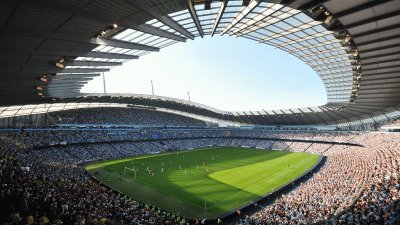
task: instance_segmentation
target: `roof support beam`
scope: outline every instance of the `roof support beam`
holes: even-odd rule
[[[100,74],[84,73],[85,74],[69,74],[65,75],[61,74],[62,75],[58,74],[55,76],[48,77],[50,81],[54,79],[69,79],[88,78],[92,78],[98,76],[100,76]],[[18,82],[21,83],[26,83],[30,84],[35,83],[39,84],[46,85],[45,83],[41,82],[38,78],[38,77],[25,76],[21,76],[18,78]],[[5,83],[9,81],[9,79],[5,79],[5,80],[0,79],[0,82]]]
[[[391,66],[384,66],[375,68],[365,69],[362,70],[363,72],[368,71],[374,71],[387,69],[400,68],[400,65],[393,65]]]
[[[372,104],[371,102],[356,102],[356,105],[359,106],[363,106],[367,108],[377,108],[375,109],[382,108],[387,108],[392,106],[387,106],[389,105],[383,102],[380,102]]]
[[[361,64],[364,68],[364,66],[375,65],[385,63],[395,62],[399,62],[399,59],[397,58],[395,59],[384,60],[378,61],[365,63],[365,61],[364,63],[362,58],[361,63]]]
[[[341,110],[343,111],[338,111],[338,112],[348,115],[355,117],[357,117],[357,119],[360,115],[361,114],[356,112],[354,113],[350,113],[349,110]]]
[[[53,76],[52,78],[51,76],[50,83],[51,81],[62,80],[91,80],[95,78],[92,76]]]
[[[71,85],[78,84],[84,84],[88,82],[89,81],[83,80],[79,80],[79,79],[77,80],[53,80],[49,83],[48,87],[50,87],[54,85],[58,85],[71,84]]]
[[[138,59],[138,56],[133,55],[121,54],[114,53],[100,52],[96,52],[94,51],[86,53],[84,52],[61,51],[45,50],[6,50],[2,51],[0,51],[0,55],[37,55],[54,56],[63,57],[61,56],[80,57],[102,58],[111,59]]]
[[[368,36],[372,34],[374,34],[382,32],[389,31],[391,30],[400,28],[400,25],[398,24],[394,24],[394,25],[383,27],[368,31],[352,35],[351,36],[353,39],[361,37]]]
[[[365,105],[355,104],[351,104],[353,105],[347,107],[351,108],[355,108],[362,109],[363,111],[365,110],[369,110],[374,111],[381,110],[387,107],[383,106],[377,106]]]
[[[363,75],[363,77],[375,75],[380,75],[395,74],[400,74],[400,70],[396,71],[385,72],[375,73],[366,73],[368,74],[363,73],[362,77]]]
[[[276,121],[278,120],[276,120],[274,115],[270,115],[266,110],[263,110],[265,113],[267,117],[267,120],[271,121],[275,124],[279,123]]]
[[[68,91],[75,92],[75,91],[79,92],[81,87],[85,86],[83,85],[85,84],[80,84],[78,85],[56,85],[50,86],[44,90],[48,92],[52,92],[54,93]]]
[[[97,52],[94,51],[87,53],[81,56],[84,57],[99,58],[116,59],[138,59],[139,57],[134,55],[120,54],[115,53]]]
[[[265,120],[266,122],[265,117],[265,116],[258,111],[256,111],[257,113],[256,117],[257,115],[257,121],[259,121],[258,124],[265,124]]]
[[[86,61],[82,60],[66,61],[66,60],[62,63],[66,66],[85,66],[89,67],[100,66],[109,66],[113,67],[114,66],[119,66],[123,64],[120,62],[115,62],[95,61]],[[38,62],[34,61],[30,62],[23,62],[17,61],[12,63],[4,62],[0,62],[0,66],[3,68],[8,67],[19,67],[23,66],[24,68],[33,67],[40,68],[38,67],[47,68],[54,65],[54,63],[47,61],[42,61]]]
[[[57,85],[52,85],[46,88],[45,91],[51,91],[56,92],[64,90],[81,90],[79,89],[85,85],[86,84],[77,84],[73,85],[69,84],[61,84]]]
[[[38,69],[34,68],[30,70],[26,69],[19,72],[16,72],[16,74],[20,75],[24,75],[24,74],[28,75],[32,75],[37,74],[38,76],[41,74],[48,74],[67,73],[89,73],[108,72],[109,70],[110,69],[91,68],[70,68],[60,69],[55,67],[52,69]]]
[[[373,87],[369,86],[366,86],[361,89],[363,90],[360,90],[359,96],[364,95],[364,93],[383,93],[388,93],[398,91],[398,87],[397,87],[394,85],[389,85],[391,86],[386,85],[383,87],[379,87],[379,85]]]
[[[274,120],[273,116],[269,115],[265,116],[263,118],[263,123],[266,124],[275,124],[277,123],[275,119]]]
[[[330,123],[329,122],[335,122],[339,120],[344,120],[348,121],[348,119],[347,119],[342,115],[337,112],[339,111],[332,110],[328,110],[322,108],[322,107],[318,107],[327,115],[328,115],[328,117],[332,118],[335,120],[327,122],[326,124]]]
[[[124,41],[118,40],[110,40],[98,37],[91,38],[83,37],[80,35],[62,32],[54,33],[47,32],[35,29],[28,29],[24,28],[22,29],[15,27],[10,27],[8,28],[4,28],[0,30],[0,34],[5,35],[18,36],[39,38],[48,39],[46,38],[52,39],[70,41],[82,43],[92,44],[104,46],[115,47],[134,50],[153,51],[158,52],[159,48],[141,44]]]
[[[308,114],[308,113],[305,112],[300,108],[297,109],[301,112],[301,116],[300,116],[304,121],[308,121],[307,120],[313,123],[316,123],[316,120],[312,119]],[[303,119],[304,116],[306,119]]]
[[[316,121],[318,122],[316,123],[321,122],[325,124],[327,124],[330,122],[325,120],[318,114],[321,112],[316,112],[310,107],[308,107],[309,110],[313,113],[314,113],[315,116],[318,117],[320,121]],[[321,108],[320,106],[319,108]]]
[[[375,55],[364,57],[361,56],[361,60],[374,59],[382,57],[397,55],[400,55],[400,51],[398,51],[396,52],[386,53]],[[361,54],[362,56],[362,53]]]
[[[204,37],[204,34],[199,20],[195,9],[193,4],[192,0],[187,0],[188,10],[196,26],[199,33],[202,38]]]
[[[92,78],[86,79],[80,78],[82,79],[75,79],[69,80],[71,79],[65,80],[52,80],[49,84],[50,86],[57,85],[61,83],[69,83],[67,82],[71,83],[75,82],[80,83],[85,83],[85,84],[94,79]]]
[[[231,23],[222,31],[222,35],[226,33],[232,28],[236,26],[241,21],[249,14],[260,4],[261,0],[252,0],[246,8],[240,13],[238,15],[235,19],[233,19]]]
[[[381,20],[387,19],[392,17],[397,16],[400,14],[400,11],[396,11],[392,12],[375,17],[370,18],[346,25],[342,28],[338,29],[339,30],[347,30],[360,26],[370,23],[375,22]]]
[[[60,73],[62,74],[58,74],[54,77],[94,77],[102,75],[99,73],[68,73],[64,74]]]
[[[292,124],[295,124],[297,122],[295,121],[290,117],[292,115],[290,114],[286,114],[283,110],[279,110],[281,113],[282,111],[283,117],[285,117],[289,120],[290,120]]]
[[[168,15],[164,15],[155,8],[147,4],[146,1],[137,1],[123,0],[126,4],[134,6],[136,8],[138,8],[157,19],[158,20],[163,23],[167,26],[174,30],[191,39],[194,39],[194,37],[189,31],[184,28],[170,17]]]
[[[376,0],[374,1],[368,1],[364,4],[359,5],[354,7],[334,14],[334,18],[336,19],[347,16],[362,10],[369,9],[376,6],[387,3],[388,2],[393,0]]]
[[[291,115],[295,117],[298,121],[301,121],[300,125],[301,124],[305,124],[308,122],[302,117],[305,117],[298,113],[295,113],[293,110],[289,109],[288,109],[291,113]],[[310,120],[309,122],[311,122]]]
[[[271,111],[275,114],[271,116],[273,117],[275,121],[277,121],[276,125],[277,123],[277,125],[284,124],[284,120],[280,117],[282,116],[278,114],[273,110]]]
[[[157,36],[162,37],[173,40],[181,42],[186,42],[186,38],[180,36],[170,32],[151,26],[147,24],[142,24],[140,25],[133,25],[129,27],[129,28],[149,34]]]
[[[148,51],[159,52],[159,48],[154,47],[146,45],[128,42],[127,41],[115,40],[109,40],[97,37],[98,38],[92,38],[90,41],[91,43],[99,45],[115,47],[126,49],[139,50]]]
[[[51,79],[51,82],[59,81],[63,80],[64,81],[88,81],[93,80],[93,77],[68,77],[62,78],[64,77],[59,78],[61,77],[58,77]]]
[[[58,85],[53,85],[49,87],[46,89],[45,90],[45,91],[50,92],[56,92],[64,90],[69,90],[74,91],[74,90],[78,91],[86,84],[78,84],[74,85],[68,84],[61,85],[62,84]]]
[[[226,8],[227,4],[227,1],[229,0],[223,0],[221,3],[221,5],[219,10],[214,24],[212,30],[211,35],[212,37],[215,33],[221,20]]]
[[[251,39],[255,41],[259,41],[259,38],[249,34],[253,32],[259,33],[258,30],[262,27],[264,27],[268,25],[272,25],[276,23],[277,22],[267,22],[264,20],[270,17],[274,17],[281,9],[285,7],[284,5],[279,5],[279,8],[275,9],[267,10],[266,12],[262,13],[263,17],[258,20],[249,20],[247,23],[240,26],[235,29],[234,34],[238,36],[243,36],[247,38]],[[274,5],[277,6],[277,4]]]
[[[359,100],[366,99],[370,100],[373,99],[379,99],[383,101],[386,101],[390,99],[390,100],[397,99],[400,97],[397,95],[389,96],[385,95],[387,96],[379,96],[375,94],[370,94],[372,95],[364,95],[360,96],[360,94],[357,99]]]
[[[387,105],[385,106],[389,107],[393,105],[392,103],[395,102],[396,104],[400,104],[400,102],[399,98],[389,99],[385,99],[383,102],[381,98],[378,98],[381,100],[371,99],[357,99],[356,102],[357,103],[373,104],[380,105]]]
[[[256,121],[256,123],[252,122],[255,124],[262,124],[261,116],[254,114],[251,110],[250,112],[252,115],[252,121]]]
[[[366,113],[366,112],[362,110],[363,111],[357,110],[354,109],[356,108],[348,108],[344,109],[347,111],[351,111],[357,113],[359,116]]]
[[[51,87],[56,87],[62,85],[69,85],[74,86],[78,85],[85,84],[89,81],[73,80],[56,80],[49,83],[50,88]]]
[[[52,72],[56,73],[92,73],[103,72],[107,72],[111,70],[107,69],[91,68],[90,68],[64,68],[66,69],[58,70],[51,70],[53,71],[49,73],[53,73]],[[48,73],[50,72],[46,72]]]
[[[381,38],[368,41],[357,43],[356,44],[357,48],[358,47],[371,44],[380,43],[384,41],[387,41],[396,39],[400,39],[400,35],[393,35],[395,36],[390,36]]]
[[[373,109],[369,109],[364,107],[365,108],[361,107],[362,108],[358,107],[354,107],[354,105],[350,106],[352,107],[347,107],[346,110],[348,110],[356,112],[362,114],[362,113],[366,114],[370,112],[374,112],[377,110]]]
[[[385,74],[385,76],[384,77],[380,75],[369,75],[363,76],[362,81],[378,81],[383,79],[387,79],[398,78],[400,77],[400,73],[398,73],[393,75]],[[388,91],[384,91],[384,89],[382,89],[382,92],[375,92],[374,94],[391,93],[396,93],[398,92]],[[368,91],[362,89],[362,90],[359,91],[359,94],[368,94]],[[399,93],[400,91],[400,90],[398,91]]]
[[[102,66],[119,66],[123,64],[120,62],[113,62],[95,61],[84,61],[76,60],[72,62],[65,62],[63,63],[67,66],[85,66],[89,67]]]
[[[164,30],[148,25],[141,25],[133,23],[129,18],[121,18],[114,20],[110,20],[109,17],[105,17],[102,13],[98,12],[92,10],[90,11],[84,8],[78,7],[63,3],[59,1],[56,2],[52,0],[39,0],[41,1],[33,0],[18,0],[19,2],[23,2],[29,4],[60,11],[66,12],[99,21],[104,22],[110,25],[116,23],[120,26],[132,29],[146,33],[166,38],[182,42],[185,42],[186,39],[180,36]]]
[[[247,114],[243,112],[243,114],[241,114],[237,113],[237,117],[239,117],[241,121],[241,122],[249,124],[250,124],[254,123],[249,119]]]
[[[364,53],[376,51],[387,49],[396,48],[396,47],[400,47],[400,43],[396,44],[390,45],[374,48],[366,49],[360,49],[359,47],[359,51],[361,54]]]

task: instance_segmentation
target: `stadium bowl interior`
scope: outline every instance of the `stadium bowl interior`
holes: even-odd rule
[[[83,224],[191,224],[199,223],[218,224],[400,224],[399,144],[400,92],[400,0],[124,0],[105,1],[101,0],[3,0],[0,9],[0,176],[0,223],[9,224]],[[327,104],[316,107],[252,111],[225,111],[194,102],[163,96],[132,94],[93,94],[81,93],[82,87],[94,78],[130,60],[137,60],[148,53],[159,54],[160,49],[178,43],[213,35],[228,35],[245,38],[275,47],[300,59],[317,73],[324,84],[327,95]],[[279,151],[283,154],[320,156],[318,161],[300,171],[298,175],[273,188],[272,192],[265,191],[256,198],[245,204],[235,205],[216,215],[211,213],[212,206],[200,206],[205,219],[178,213],[168,207],[169,203],[158,205],[134,195],[135,200],[125,196],[124,186],[112,186],[127,181],[128,177],[111,165],[122,158],[216,146],[231,148],[242,147],[251,148],[250,153]],[[171,197],[167,201],[175,202],[180,211],[191,206],[181,204],[180,200],[194,203],[193,196],[203,200],[199,193],[182,199]],[[244,157],[234,162],[244,171],[259,163]],[[228,168],[208,174],[214,167],[204,167],[207,179],[234,168]],[[84,171],[84,166],[95,167],[92,161],[107,163],[103,169]],[[280,167],[281,176],[296,168],[285,161]],[[251,192],[248,188],[221,178],[220,182]],[[162,195],[153,188],[164,188],[141,180],[154,189],[142,189],[154,193],[153,197]],[[171,179],[174,172],[165,171]]]

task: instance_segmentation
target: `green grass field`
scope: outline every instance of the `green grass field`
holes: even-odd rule
[[[89,164],[86,169],[99,180],[110,187],[142,202],[159,207],[170,212],[174,212],[189,218],[216,218],[224,214],[263,196],[295,178],[314,165],[318,160],[320,156],[306,153],[294,153],[286,151],[270,151],[246,148],[224,147],[161,154],[141,156]],[[137,169],[136,178],[133,171],[127,170],[125,175],[125,167]],[[146,171],[148,167],[154,171],[150,174]]]

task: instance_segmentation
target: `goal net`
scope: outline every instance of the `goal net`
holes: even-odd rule
[[[136,176],[136,171],[134,167],[133,168],[125,167],[124,170],[124,175],[127,175],[127,172],[131,172],[133,173],[131,174]]]

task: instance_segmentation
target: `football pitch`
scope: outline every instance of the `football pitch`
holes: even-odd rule
[[[224,214],[256,200],[297,177],[318,162],[319,155],[304,153],[296,153],[285,151],[262,150],[249,148],[227,147],[211,148],[142,156],[92,163],[86,166],[89,173],[108,186],[134,199],[189,218],[217,218]]]

